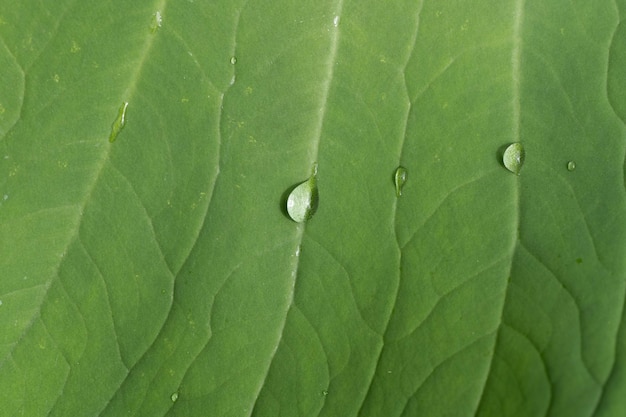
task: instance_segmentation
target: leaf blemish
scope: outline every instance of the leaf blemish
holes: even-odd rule
[[[152,23],[151,21],[150,29],[151,33],[155,33],[161,26],[162,24],[162,16],[160,12],[161,11],[156,11],[152,16]]]

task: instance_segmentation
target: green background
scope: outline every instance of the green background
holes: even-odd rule
[[[616,416],[626,413],[626,195],[624,184],[626,129],[626,1],[462,0],[298,0],[0,1],[0,416]],[[318,163],[319,210],[307,223],[293,223],[285,213],[286,192],[308,177]],[[500,159],[505,145],[522,142],[527,157],[519,176],[505,170]],[[127,101],[126,124],[112,144],[108,141],[119,107]],[[392,176],[400,164],[409,172],[401,197],[397,198]]]

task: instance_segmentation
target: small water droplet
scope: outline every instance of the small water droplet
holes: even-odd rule
[[[329,392],[328,390],[322,390],[322,395],[324,396],[328,396]]]
[[[399,166],[396,170],[394,176],[394,180],[396,191],[397,198],[398,197],[400,197],[402,192],[402,188],[404,185],[407,179],[408,172],[407,171],[405,167]]]
[[[176,402],[177,401],[179,396],[178,392],[175,392],[171,394],[170,398],[172,402]]]
[[[569,161],[567,164],[567,170],[570,171],[574,171],[576,169],[576,165],[575,161]]]
[[[307,180],[301,183],[294,188],[289,195],[287,201],[287,211],[292,220],[300,223],[310,219],[315,213],[318,207],[319,201],[319,194],[317,186],[317,163],[315,163],[313,167],[312,174]]]
[[[298,245],[297,249],[296,247],[295,256],[298,257],[299,257],[300,253],[300,245]]]
[[[234,56],[233,55],[230,59],[230,63],[233,65],[235,65],[237,62],[237,58]]]
[[[504,152],[503,157],[503,163],[506,168],[510,171],[517,175],[518,175],[523,165],[525,158],[525,151],[523,147],[520,143],[513,143],[508,146]]]
[[[109,142],[114,142],[121,131],[124,127],[126,122],[126,111],[129,103],[124,101],[118,111],[118,115],[113,123],[111,131],[109,138]]]
[[[334,17],[333,22],[334,27],[338,27],[340,20],[340,15],[339,17],[338,15]]]

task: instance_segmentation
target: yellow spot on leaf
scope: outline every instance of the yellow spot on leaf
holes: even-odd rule
[[[72,44],[70,50],[71,53],[76,53],[80,51],[82,49],[76,41],[72,41]]]

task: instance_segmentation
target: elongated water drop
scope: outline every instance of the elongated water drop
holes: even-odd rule
[[[508,146],[504,152],[503,157],[503,163],[506,168],[518,176],[525,159],[525,152],[523,146],[519,143],[513,143]]]
[[[567,170],[570,171],[574,171],[576,169],[576,165],[575,161],[569,161],[567,164]]]
[[[309,220],[315,213],[318,207],[319,201],[319,194],[317,186],[317,163],[315,163],[313,167],[312,174],[308,179],[295,187],[288,196],[287,203],[287,211],[292,220],[299,223]]]
[[[396,170],[394,176],[394,181],[396,189],[396,193],[397,197],[401,197],[402,188],[404,185],[407,179],[407,175],[408,175],[406,168],[399,166]]]
[[[113,123],[111,131],[109,138],[109,142],[114,142],[121,131],[124,127],[126,122],[126,112],[129,102],[123,102],[119,110],[117,117]]]

